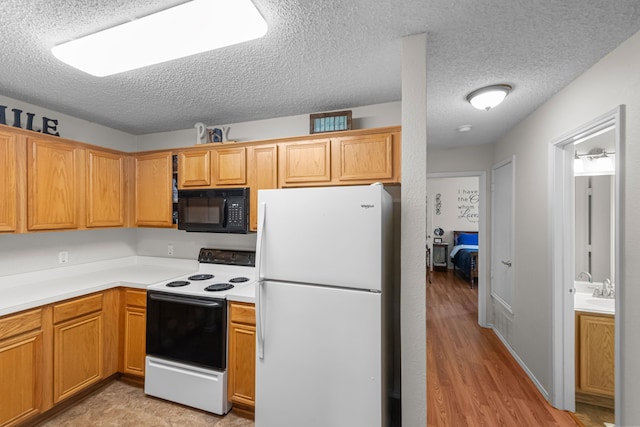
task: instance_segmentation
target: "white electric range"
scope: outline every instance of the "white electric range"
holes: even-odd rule
[[[202,248],[199,253],[198,261],[199,265],[198,271],[169,281],[162,282],[149,286],[147,290],[159,291],[187,295],[225,299],[227,294],[233,290],[244,287],[255,282],[255,251],[247,251],[223,250]]]
[[[255,252],[211,249],[201,248],[198,259],[199,265],[198,271],[182,277],[152,285],[147,288],[147,316],[145,393],[154,396],[221,415],[230,411],[231,405],[227,398],[227,309],[226,296],[231,292],[240,288],[253,285],[255,281]]]

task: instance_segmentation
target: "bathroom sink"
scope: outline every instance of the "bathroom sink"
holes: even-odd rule
[[[575,310],[583,311],[615,314],[615,299],[610,299],[593,297],[591,293],[576,292],[575,294],[574,305]]]

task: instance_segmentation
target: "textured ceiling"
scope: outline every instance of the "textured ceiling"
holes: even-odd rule
[[[89,76],[54,59],[49,49],[56,44],[184,2],[177,0],[33,0],[29,1],[7,0],[0,3],[0,94],[134,134],[141,134],[191,128],[195,122],[223,124],[340,109],[401,100],[401,38],[425,31],[428,35],[428,133],[430,146],[453,147],[494,142],[523,118],[640,28],[640,2],[633,0],[403,0],[253,0],[270,26],[267,35],[259,40],[104,78]],[[474,110],[464,99],[469,91],[493,83],[509,83],[515,88],[502,105],[488,112]],[[462,124],[473,125],[472,132],[462,134],[455,131]],[[211,16],[211,26],[225,17]]]

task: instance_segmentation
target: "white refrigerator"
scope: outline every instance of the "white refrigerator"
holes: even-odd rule
[[[387,388],[391,381],[390,361],[392,340],[391,262],[392,242],[392,199],[381,185],[292,189],[260,190],[258,194],[258,225],[256,267],[259,280],[256,292],[256,332],[257,338],[255,427],[385,427],[389,425],[388,394]]]

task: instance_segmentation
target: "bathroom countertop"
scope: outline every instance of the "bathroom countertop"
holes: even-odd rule
[[[582,292],[576,292],[574,299],[574,307],[575,311],[581,311],[598,313],[603,314],[608,314],[615,315],[615,299],[610,299],[592,296],[592,293]]]

